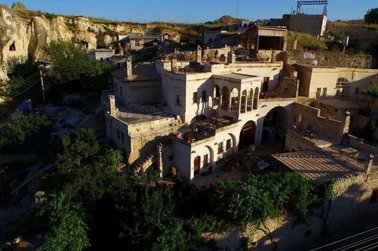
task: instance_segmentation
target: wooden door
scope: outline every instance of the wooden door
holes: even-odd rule
[[[194,176],[197,176],[200,172],[200,156],[197,156],[194,160]]]

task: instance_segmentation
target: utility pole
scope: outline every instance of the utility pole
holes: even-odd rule
[[[43,77],[42,69],[39,69],[40,77],[41,85],[42,93],[42,97],[44,103],[45,101],[45,89]]]

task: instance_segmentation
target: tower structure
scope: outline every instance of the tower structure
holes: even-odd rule
[[[300,1],[298,0],[297,3],[297,13],[300,13],[301,11],[301,7],[304,5],[322,5],[324,6],[323,11],[323,15],[327,16],[327,12],[328,0],[308,0],[304,1],[300,0]]]

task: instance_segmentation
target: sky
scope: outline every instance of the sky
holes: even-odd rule
[[[103,18],[119,21],[127,21],[142,22],[161,21],[191,23],[202,23],[208,21],[212,21],[224,15],[230,15],[235,17],[244,18],[251,20],[261,19],[278,18],[296,8],[296,0],[100,0],[22,0],[21,2],[29,9],[59,14],[79,15]],[[328,11],[328,16],[330,20],[340,20],[362,19],[367,10],[371,8],[378,8],[378,0],[329,0]],[[321,14],[323,10],[323,6],[302,6],[302,12],[309,14]],[[6,5],[11,6],[14,1],[2,0]]]

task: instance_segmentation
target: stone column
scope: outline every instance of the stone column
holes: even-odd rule
[[[231,111],[232,103],[231,104],[232,99],[231,92],[230,94],[228,103],[228,107],[227,111]]]
[[[157,153],[156,157],[157,155],[156,161],[157,167],[159,174],[160,178],[164,177],[163,176],[163,158],[162,153],[163,145],[161,144],[160,143],[157,147]]]
[[[254,91],[250,91],[253,92],[251,94],[252,96],[251,101],[251,111],[253,111],[254,99]]]
[[[125,76],[126,81],[127,80],[131,80],[132,78],[132,57],[130,56],[126,58]]]
[[[245,112],[248,112],[248,93],[247,91],[245,98],[244,106],[245,108]]]
[[[241,111],[241,109],[242,103],[241,105],[242,101],[241,103],[242,95],[239,94],[241,94],[239,91],[238,102],[238,111],[240,115]]]
[[[196,55],[196,62],[201,63],[202,63],[203,60],[202,55],[202,49],[200,45],[197,46]]]

